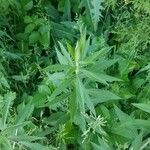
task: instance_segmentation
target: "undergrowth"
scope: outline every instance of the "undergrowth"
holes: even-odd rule
[[[0,0],[0,109],[0,149],[4,150],[150,150],[150,44],[150,1],[148,0],[58,0]]]

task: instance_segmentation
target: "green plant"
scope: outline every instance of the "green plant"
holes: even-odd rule
[[[150,45],[150,21],[149,17],[150,13],[149,8],[150,4],[149,0],[123,0],[121,1],[113,0],[16,0],[0,0],[0,105],[0,149],[5,150],[13,149],[18,150],[34,149],[81,150],[150,150],[149,136],[150,132],[150,110],[150,55],[149,51]]]

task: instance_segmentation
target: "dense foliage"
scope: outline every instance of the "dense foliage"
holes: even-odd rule
[[[0,109],[0,149],[4,150],[150,150],[150,44],[150,0],[0,0]]]

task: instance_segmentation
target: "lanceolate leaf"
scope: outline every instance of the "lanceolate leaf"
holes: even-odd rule
[[[101,4],[103,1],[104,0],[91,0],[92,7],[91,11],[92,15],[92,20],[94,27],[95,32],[97,29],[98,24],[100,16],[101,16],[101,11],[103,8]]]
[[[45,146],[40,145],[42,144],[36,143],[24,142],[20,142],[18,143],[33,150],[49,150],[49,148]]]
[[[3,149],[4,150],[12,150],[12,147],[10,141],[5,137],[1,135],[0,138],[1,149],[2,147]]]
[[[121,125],[119,125],[119,126],[115,128],[113,132],[117,134],[127,138],[130,139],[134,139],[137,134],[138,133],[136,127],[135,129],[134,125],[131,125],[131,124],[125,127],[122,127],[123,124],[124,126],[124,122],[134,122],[134,119],[125,113],[120,110],[117,106],[113,107],[115,108],[115,111],[117,115],[119,120],[120,120]]]
[[[85,94],[84,87],[82,83],[79,78],[78,76],[76,79],[76,99],[79,106],[80,112],[85,113]]]
[[[95,105],[96,104],[106,102],[113,100],[117,100],[122,99],[120,97],[111,92],[107,90],[95,89],[88,89],[86,90],[89,95],[93,97],[93,101]]]
[[[6,129],[1,132],[4,134],[8,134],[13,133],[11,132],[18,130],[16,129],[23,128],[25,126],[26,126],[30,123],[32,122],[28,121],[25,121],[22,123],[18,123],[20,124],[10,126],[6,128]]]
[[[64,91],[67,90],[65,89],[69,87],[72,80],[72,78],[68,78],[68,79],[63,80],[57,88],[56,86],[56,88],[48,99],[48,101],[52,101],[56,96],[60,94]]]
[[[68,120],[68,114],[67,114],[63,112],[57,112],[55,113],[54,113],[49,117],[43,119],[43,122],[52,126],[57,127],[61,124],[63,124],[67,121],[65,120]]]
[[[43,137],[31,136],[23,135],[19,136],[21,135],[17,136],[10,136],[9,138],[14,141],[26,141],[33,142],[31,141],[41,140],[45,138]]]
[[[104,150],[105,148],[105,147],[98,145],[92,142],[91,143],[93,150]]]
[[[84,59],[85,62],[91,63],[95,62],[102,56],[107,53],[110,49],[108,49],[104,48],[100,50],[93,53]]]
[[[34,106],[30,101],[27,105],[22,105],[22,108],[20,112],[19,112],[16,120],[16,124],[19,124],[25,121],[25,119],[29,119],[28,118],[31,114],[33,112]]]
[[[142,137],[143,133],[142,132],[136,137],[135,138],[133,142],[132,141],[131,149],[136,150],[140,150],[140,149],[142,145]]]
[[[62,71],[69,69],[70,66],[68,65],[58,64],[54,64],[56,65],[49,65],[48,67],[44,68],[44,71],[48,72],[52,72],[55,71],[53,72]]]
[[[141,69],[139,72],[144,72],[142,71],[150,70],[150,64],[148,64],[148,65]]]
[[[102,78],[97,74],[83,69],[80,71],[82,71],[84,75],[94,81],[96,81],[106,85],[108,85],[105,79]]]
[[[91,67],[89,69],[93,71],[99,72],[103,72],[107,69],[112,66],[117,62],[119,61],[117,59],[107,60],[104,58],[105,59],[101,59],[94,64],[95,65],[91,65]]]
[[[60,64],[67,65],[68,65],[68,60],[59,52],[60,51],[56,49],[57,56]]]
[[[95,32],[97,29],[98,24],[100,16],[101,16],[101,10],[103,9],[102,4],[103,1],[101,0],[82,0],[81,2],[81,6],[85,6],[86,10],[86,15],[89,15],[90,19],[92,23],[92,25],[94,29]]]
[[[143,130],[144,129],[148,131],[150,130],[150,121],[149,120],[139,119],[133,119],[135,120],[130,120],[126,122],[121,124],[120,127],[125,128],[131,127],[131,126],[135,128],[133,129],[139,129]]]
[[[94,101],[92,101],[92,100],[88,94],[87,94],[85,90],[85,102],[87,106],[89,109],[93,114],[94,115],[96,116],[96,114],[94,106]]]
[[[2,115],[2,120],[3,128],[7,127],[6,126],[6,123],[9,112],[9,110],[11,106],[13,101],[16,97],[16,94],[11,92],[10,92],[6,94],[5,94],[4,98],[5,102],[4,107],[2,111],[3,112]]]
[[[148,113],[150,113],[150,104],[140,103],[133,103],[132,105]]]
[[[104,74],[100,74],[93,72],[88,71],[88,70],[83,69],[80,71],[82,71],[84,75],[91,79],[101,83],[103,84],[107,84],[105,85],[109,84],[106,82],[120,81],[121,81],[121,80],[111,76]]]
[[[128,115],[122,111],[116,106],[114,106],[115,110],[116,113],[120,121],[120,122],[124,123],[122,122],[128,121],[132,121],[132,118]]]
[[[59,42],[60,47],[64,57],[66,58],[70,65],[73,65],[73,62],[71,58],[69,53],[67,52],[65,48],[62,44],[62,43]]]
[[[53,100],[49,100],[49,99],[48,97],[48,102],[44,105],[47,106],[53,106],[53,105],[61,102],[66,99],[68,99],[68,98],[70,95],[69,91],[68,93],[64,93],[59,96],[58,96],[54,99]]]

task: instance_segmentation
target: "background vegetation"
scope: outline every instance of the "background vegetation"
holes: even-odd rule
[[[3,150],[109,150],[150,150],[150,42],[150,0],[0,0],[0,111],[0,149]]]

